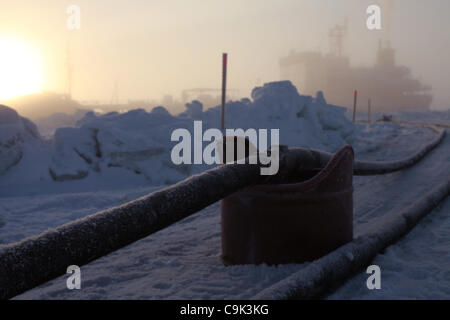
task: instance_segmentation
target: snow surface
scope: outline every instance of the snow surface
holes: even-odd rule
[[[83,185],[77,185],[78,188],[84,191],[64,190],[49,194],[43,193],[32,195],[5,197],[0,197],[0,211],[3,215],[0,221],[0,244],[5,243],[17,242],[31,235],[37,235],[50,228],[54,228],[77,219],[111,207],[125,203],[157,190],[159,187],[150,186],[144,187],[135,187],[131,189],[118,188],[106,190],[86,191]]]
[[[82,267],[83,281],[83,289],[79,291],[70,291],[65,288],[65,275],[16,298],[21,299],[196,299],[247,299],[281,281],[306,265],[287,265],[276,267],[262,266],[244,266],[224,267],[220,260],[220,215],[217,203],[175,225]],[[355,222],[357,234],[372,226],[372,222],[384,220],[389,214],[405,206],[412,197],[418,197],[444,174],[450,174],[448,167],[435,172],[434,175],[424,172],[434,179],[422,182],[421,188],[407,188],[415,178],[416,172],[406,175],[399,173],[370,178],[355,177]],[[425,167],[437,159],[427,159],[428,163],[421,164]],[[447,153],[449,157],[450,144],[447,143]],[[403,136],[403,145],[407,140],[408,136]],[[398,157],[402,156],[396,147]],[[449,244],[442,243],[443,249]],[[435,158],[443,158],[439,153]],[[391,202],[386,203],[389,198]]]
[[[24,153],[24,144],[28,142],[29,144],[36,145],[41,139],[36,126],[29,120],[18,115],[16,111],[0,104],[0,175],[4,174],[7,171],[21,161]]]
[[[21,150],[23,159],[7,170],[0,182],[0,192],[4,186],[7,195],[13,186],[22,187],[24,183],[34,186],[38,184],[48,186],[48,181],[67,182],[89,179],[89,185],[96,185],[100,180],[108,181],[113,177],[119,180],[140,181],[141,184],[162,185],[172,184],[194,174],[208,169],[208,165],[174,165],[170,158],[171,149],[177,142],[170,142],[171,133],[177,128],[187,128],[192,134],[194,120],[202,120],[204,129],[219,127],[220,108],[216,107],[203,111],[202,105],[197,101],[187,104],[187,111],[175,116],[162,107],[158,107],[149,112],[139,109],[123,113],[113,112],[101,115],[89,112],[73,126],[56,129],[53,138],[44,145],[39,147],[26,143]],[[335,151],[345,143],[352,143],[354,130],[353,124],[346,117],[344,108],[328,105],[320,94],[317,98],[300,95],[290,82],[275,82],[254,89],[252,93],[253,100],[245,99],[227,104],[226,128],[280,129],[280,143],[293,146],[307,146],[329,151]]]
[[[44,137],[51,138],[54,134],[57,129],[63,127],[75,127],[77,122],[84,117],[89,110],[77,109],[73,114],[59,113],[55,113],[47,117],[37,119],[34,121],[38,128],[40,133]]]
[[[10,243],[106,208],[135,199],[205,167],[200,167],[182,173],[163,164],[171,129],[178,127],[192,128],[192,120],[203,119],[206,128],[217,126],[219,108],[204,110],[194,101],[183,114],[172,116],[163,108],[159,107],[150,112],[135,110],[123,114],[113,113],[100,116],[88,113],[75,127],[56,130],[53,141],[45,143],[24,143],[22,160],[0,177],[0,242]],[[82,267],[82,291],[68,291],[65,286],[66,276],[62,276],[17,297],[22,299],[247,299],[287,278],[305,265],[289,265],[270,267],[266,265],[224,267],[220,260],[220,212],[217,203],[180,222]],[[229,126],[247,128],[281,128],[281,142],[293,146],[306,146],[333,152],[345,143],[351,143],[355,149],[357,158],[363,160],[392,160],[408,156],[436,135],[432,130],[411,126],[399,126],[393,123],[353,124],[345,117],[345,110],[327,104],[320,94],[315,98],[301,96],[286,83],[266,85],[253,91],[253,102],[247,99],[227,105]],[[382,286],[387,289],[374,293],[364,289],[367,276],[363,271],[329,298],[449,298],[449,265],[443,261],[448,255],[450,240],[444,231],[450,226],[447,201],[443,207],[428,217],[403,240],[375,259],[382,269]],[[447,137],[443,144],[416,166],[406,171],[375,177],[355,177],[355,232],[356,236],[405,206],[441,180],[450,175],[450,143]],[[53,181],[48,169],[53,167],[58,175],[77,175],[79,170],[89,172],[84,178]],[[418,121],[424,118],[424,113],[407,113],[404,119]],[[442,113],[434,114],[426,118],[436,122],[442,122]],[[118,162],[117,166],[107,167],[112,160]],[[154,148],[166,148],[158,154]],[[90,163],[78,154],[91,158]],[[394,116],[401,119],[403,113]],[[101,157],[96,156],[100,148]]]
[[[437,208],[414,229],[396,244],[388,248],[384,252],[377,255],[371,264],[381,266],[381,290],[367,290],[366,281],[369,276],[365,271],[358,274],[329,296],[328,299],[444,299],[450,299],[450,235],[448,231],[450,227],[450,196]]]

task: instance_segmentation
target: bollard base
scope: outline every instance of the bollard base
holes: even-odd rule
[[[221,205],[222,239],[222,259],[225,265],[248,264],[260,264],[265,263],[271,265],[294,263],[301,263],[315,260],[353,240],[353,185],[352,187],[354,153],[350,146],[346,146],[337,152],[323,169],[315,176],[307,181],[295,184],[271,185],[263,185],[247,188],[233,194],[222,200]]]

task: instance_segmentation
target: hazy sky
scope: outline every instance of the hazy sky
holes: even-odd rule
[[[180,99],[182,89],[201,87],[219,88],[221,76],[221,52],[229,52],[229,87],[239,89],[242,96],[249,96],[251,89],[258,83],[279,80],[278,60],[292,49],[328,51],[328,29],[348,17],[349,29],[345,52],[349,54],[353,65],[372,65],[381,32],[366,30],[366,7],[371,4],[384,5],[385,1],[347,0],[126,0],[0,0],[0,37],[5,35],[19,37],[33,45],[40,54],[44,68],[44,85],[47,90],[64,92],[66,85],[66,57],[67,45],[70,41],[74,69],[73,84],[73,98],[83,100],[101,100],[107,103],[111,98],[115,81],[119,82],[119,99],[159,99],[166,93]],[[450,18],[450,0],[394,0],[391,39],[393,47],[397,49],[397,61],[411,67],[414,76],[433,86],[434,99],[433,108],[450,108],[450,102]],[[65,9],[74,3],[81,8],[81,30],[69,31],[66,26],[67,14]]]

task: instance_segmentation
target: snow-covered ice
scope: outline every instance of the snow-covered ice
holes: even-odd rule
[[[203,110],[199,103],[193,101],[181,115],[171,115],[161,106],[150,111],[140,110],[102,115],[88,113],[71,128],[58,128],[50,141],[38,135],[27,136],[20,145],[21,159],[0,176],[0,243],[10,243],[109,207],[132,200],[207,168],[202,166],[180,169],[170,165],[170,134],[173,129],[182,127],[192,130],[193,120],[202,120],[206,128],[219,126],[219,108]],[[217,203],[180,222],[82,267],[82,291],[68,291],[65,286],[65,275],[16,297],[20,299],[215,299],[246,299],[273,285],[299,270],[303,265],[224,267],[220,260],[220,213]],[[288,82],[268,84],[253,91],[252,100],[247,99],[227,104],[227,126],[237,128],[280,128],[280,143],[332,151],[347,143],[352,144],[359,160],[390,160],[402,158],[416,152],[418,147],[433,139],[435,131],[415,126],[399,126],[393,123],[353,124],[346,118],[344,109],[327,104],[320,94],[315,98],[300,95]],[[442,260],[449,256],[450,240],[444,232],[450,223],[447,202],[424,220],[411,234],[376,258],[382,269],[384,290],[375,293],[364,291],[366,275],[362,272],[333,294],[329,298],[448,298],[449,266]],[[443,146],[410,170],[377,177],[355,177],[355,229],[356,235],[419,196],[436,183],[450,174],[450,144],[447,138]],[[449,122],[446,112],[395,113],[394,118],[413,121]],[[0,122],[0,137],[7,132]],[[421,290],[421,284],[428,289]]]
[[[73,114],[59,113],[55,113],[47,117],[39,118],[34,121],[37,126],[38,126],[40,134],[45,137],[49,138],[53,136],[56,129],[63,127],[75,127],[77,122],[84,117],[89,110],[77,109]]]
[[[27,144],[23,149],[23,161],[15,163],[2,177],[0,183],[0,191],[6,184],[9,191],[15,185],[22,187],[25,181],[30,185],[52,181],[76,181],[89,179],[92,186],[94,180],[109,180],[113,176],[118,179],[139,181],[144,184],[159,185],[171,184],[209,168],[205,165],[175,166],[170,159],[170,151],[177,142],[170,141],[171,133],[177,128],[185,128],[193,132],[193,120],[201,120],[204,130],[219,127],[220,108],[216,107],[204,111],[198,100],[186,105],[188,110],[178,115],[172,115],[163,107],[158,107],[149,112],[142,109],[132,110],[125,113],[113,112],[101,115],[89,112],[73,126],[55,129],[53,138],[39,148]],[[278,82],[267,84],[252,91],[252,100],[246,99],[227,103],[226,128],[280,129],[280,143],[293,146],[313,147],[329,151],[334,151],[344,144],[353,142],[353,124],[346,117],[344,108],[328,105],[320,93],[317,98],[300,95],[290,82]],[[0,132],[7,130],[2,125]],[[28,170],[32,166],[32,173]]]
[[[21,161],[24,153],[24,144],[30,144],[35,145],[41,141],[37,126],[29,120],[20,116],[16,111],[10,108],[0,105],[0,175],[5,173]]]
[[[84,286],[82,290],[75,292],[65,289],[66,276],[62,276],[22,295],[17,299],[184,299],[243,299],[250,298],[296,272],[305,265],[287,265],[272,267],[265,265],[224,267],[220,259],[220,214],[217,203],[168,228],[82,267]],[[418,187],[408,187],[415,179],[416,171],[408,174],[403,172],[369,178],[363,177],[355,177],[355,236],[373,227],[373,223],[379,223],[408,204],[412,198],[416,198],[426,191],[445,174],[450,175],[450,168],[441,166],[441,172],[429,164],[437,160],[427,158],[416,170],[430,176]],[[443,280],[447,266],[436,264],[439,272],[435,278],[436,283]],[[422,245],[417,252],[417,260],[412,259],[409,263],[421,263],[422,250],[427,250],[426,245]],[[438,249],[429,255],[430,259],[441,259],[443,254]],[[442,238],[441,248],[445,249],[450,245],[448,238]],[[349,290],[348,295],[342,298],[359,298],[359,294]],[[429,294],[428,298],[446,296],[446,291],[439,291],[439,295]],[[425,296],[419,289],[411,294],[417,298]],[[446,157],[443,161],[450,161],[450,151]],[[445,147],[450,150],[450,142]],[[405,143],[409,137],[403,137]],[[397,259],[404,259],[400,254]],[[427,172],[424,167],[430,167]],[[386,295],[391,298],[397,297]]]
[[[381,290],[367,290],[366,281],[369,275],[364,271],[358,274],[329,296],[327,299],[450,299],[450,236],[448,231],[450,227],[450,197],[428,216],[414,229],[396,244],[388,248],[384,252],[377,255],[371,264],[381,266]]]

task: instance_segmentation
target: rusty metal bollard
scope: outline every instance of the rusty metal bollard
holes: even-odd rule
[[[228,265],[243,264],[257,264],[266,263],[270,265],[293,263],[300,263],[317,259],[353,240],[353,187],[352,183],[354,152],[350,146],[346,146],[338,151],[321,171],[309,180],[298,183],[253,186],[237,192],[223,199],[221,203],[222,238],[222,258],[224,263]]]

